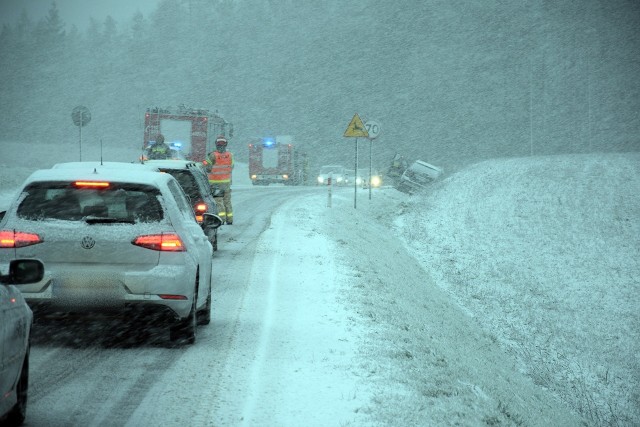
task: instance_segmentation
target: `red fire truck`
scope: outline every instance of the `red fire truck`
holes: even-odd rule
[[[249,144],[249,174],[253,185],[268,185],[274,183],[280,183],[286,185],[302,185],[306,183],[308,166],[306,154],[300,152],[294,149],[293,140],[292,136],[285,135],[281,136],[260,138],[259,141]]]
[[[160,133],[165,137],[165,142],[174,150],[181,153],[183,158],[200,162],[204,160],[207,153],[215,149],[214,142],[216,136],[223,135],[230,139],[233,135],[233,125],[225,120],[216,113],[212,113],[207,110],[190,108],[181,105],[176,108],[162,108],[154,107],[146,109],[144,134],[143,153],[154,144],[156,135]]]

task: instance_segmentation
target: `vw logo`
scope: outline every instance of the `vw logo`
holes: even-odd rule
[[[88,236],[86,236],[82,239],[81,244],[81,246],[85,249],[92,249],[95,245],[95,241],[92,237]]]

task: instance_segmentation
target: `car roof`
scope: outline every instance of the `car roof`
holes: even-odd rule
[[[163,169],[187,169],[201,166],[198,162],[187,160],[178,160],[168,159],[166,160],[148,160],[143,164]]]
[[[154,171],[159,171],[158,167],[153,165],[149,165],[145,163],[135,162],[128,163],[126,162],[111,162],[89,161],[80,161],[76,162],[70,162],[58,163],[53,166],[52,169],[71,169],[94,168],[99,168],[112,169],[116,168],[120,169],[137,170],[146,169]]]
[[[89,181],[104,180],[112,182],[126,183],[145,184],[160,187],[164,186],[169,181],[175,179],[171,175],[143,168],[133,173],[130,168],[106,168],[88,167],[86,168],[69,168],[47,169],[36,170],[24,181],[24,186],[34,182],[51,181],[64,181],[85,180]]]

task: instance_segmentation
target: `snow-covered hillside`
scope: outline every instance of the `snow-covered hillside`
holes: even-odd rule
[[[346,247],[359,241],[363,259],[356,269],[367,284],[362,297],[369,305],[371,322],[388,332],[375,335],[370,351],[381,354],[376,373],[401,389],[389,409],[389,420],[402,419],[409,425],[418,425],[424,416],[406,416],[414,407],[432,408],[439,395],[462,403],[472,392],[452,366],[464,365],[472,371],[484,365],[475,362],[484,356],[461,344],[452,326],[434,324],[429,300],[431,292],[416,289],[434,283],[442,290],[490,336],[494,346],[507,353],[516,363],[515,368],[525,374],[534,384],[556,396],[592,425],[640,425],[640,202],[640,155],[636,153],[619,154],[573,155],[490,160],[476,164],[434,185],[428,192],[410,197],[390,189],[376,193],[370,202],[361,197],[355,211],[349,194],[338,207],[347,210],[329,218]],[[381,234],[392,234],[400,238],[424,269],[425,278],[407,277],[402,268],[393,266],[394,260],[375,257]],[[382,278],[371,273],[389,267],[398,275]],[[443,354],[448,341],[452,347],[447,355],[459,362],[455,364]],[[381,227],[377,232],[367,227],[371,218]],[[454,423],[433,416],[429,422]],[[497,375],[486,366],[485,375]],[[407,399],[406,393],[419,399]]]

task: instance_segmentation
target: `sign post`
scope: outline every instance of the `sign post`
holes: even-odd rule
[[[355,113],[343,135],[345,137],[355,137],[355,170],[354,172],[357,176],[358,164],[358,137],[369,137],[369,134],[365,126],[357,113]],[[357,208],[357,181],[358,180],[354,179],[354,209]]]
[[[88,108],[84,106],[76,106],[73,110],[71,116],[73,121],[75,125],[79,127],[79,137],[80,157],[80,161],[82,161],[81,147],[82,141],[82,127],[89,123],[91,119],[91,114]]]
[[[369,135],[368,137],[370,145],[369,162],[369,176],[368,180],[369,184],[369,201],[372,197],[372,181],[371,183],[372,175],[372,141],[379,135],[380,131],[380,125],[375,121],[369,121],[365,122],[365,127]]]

